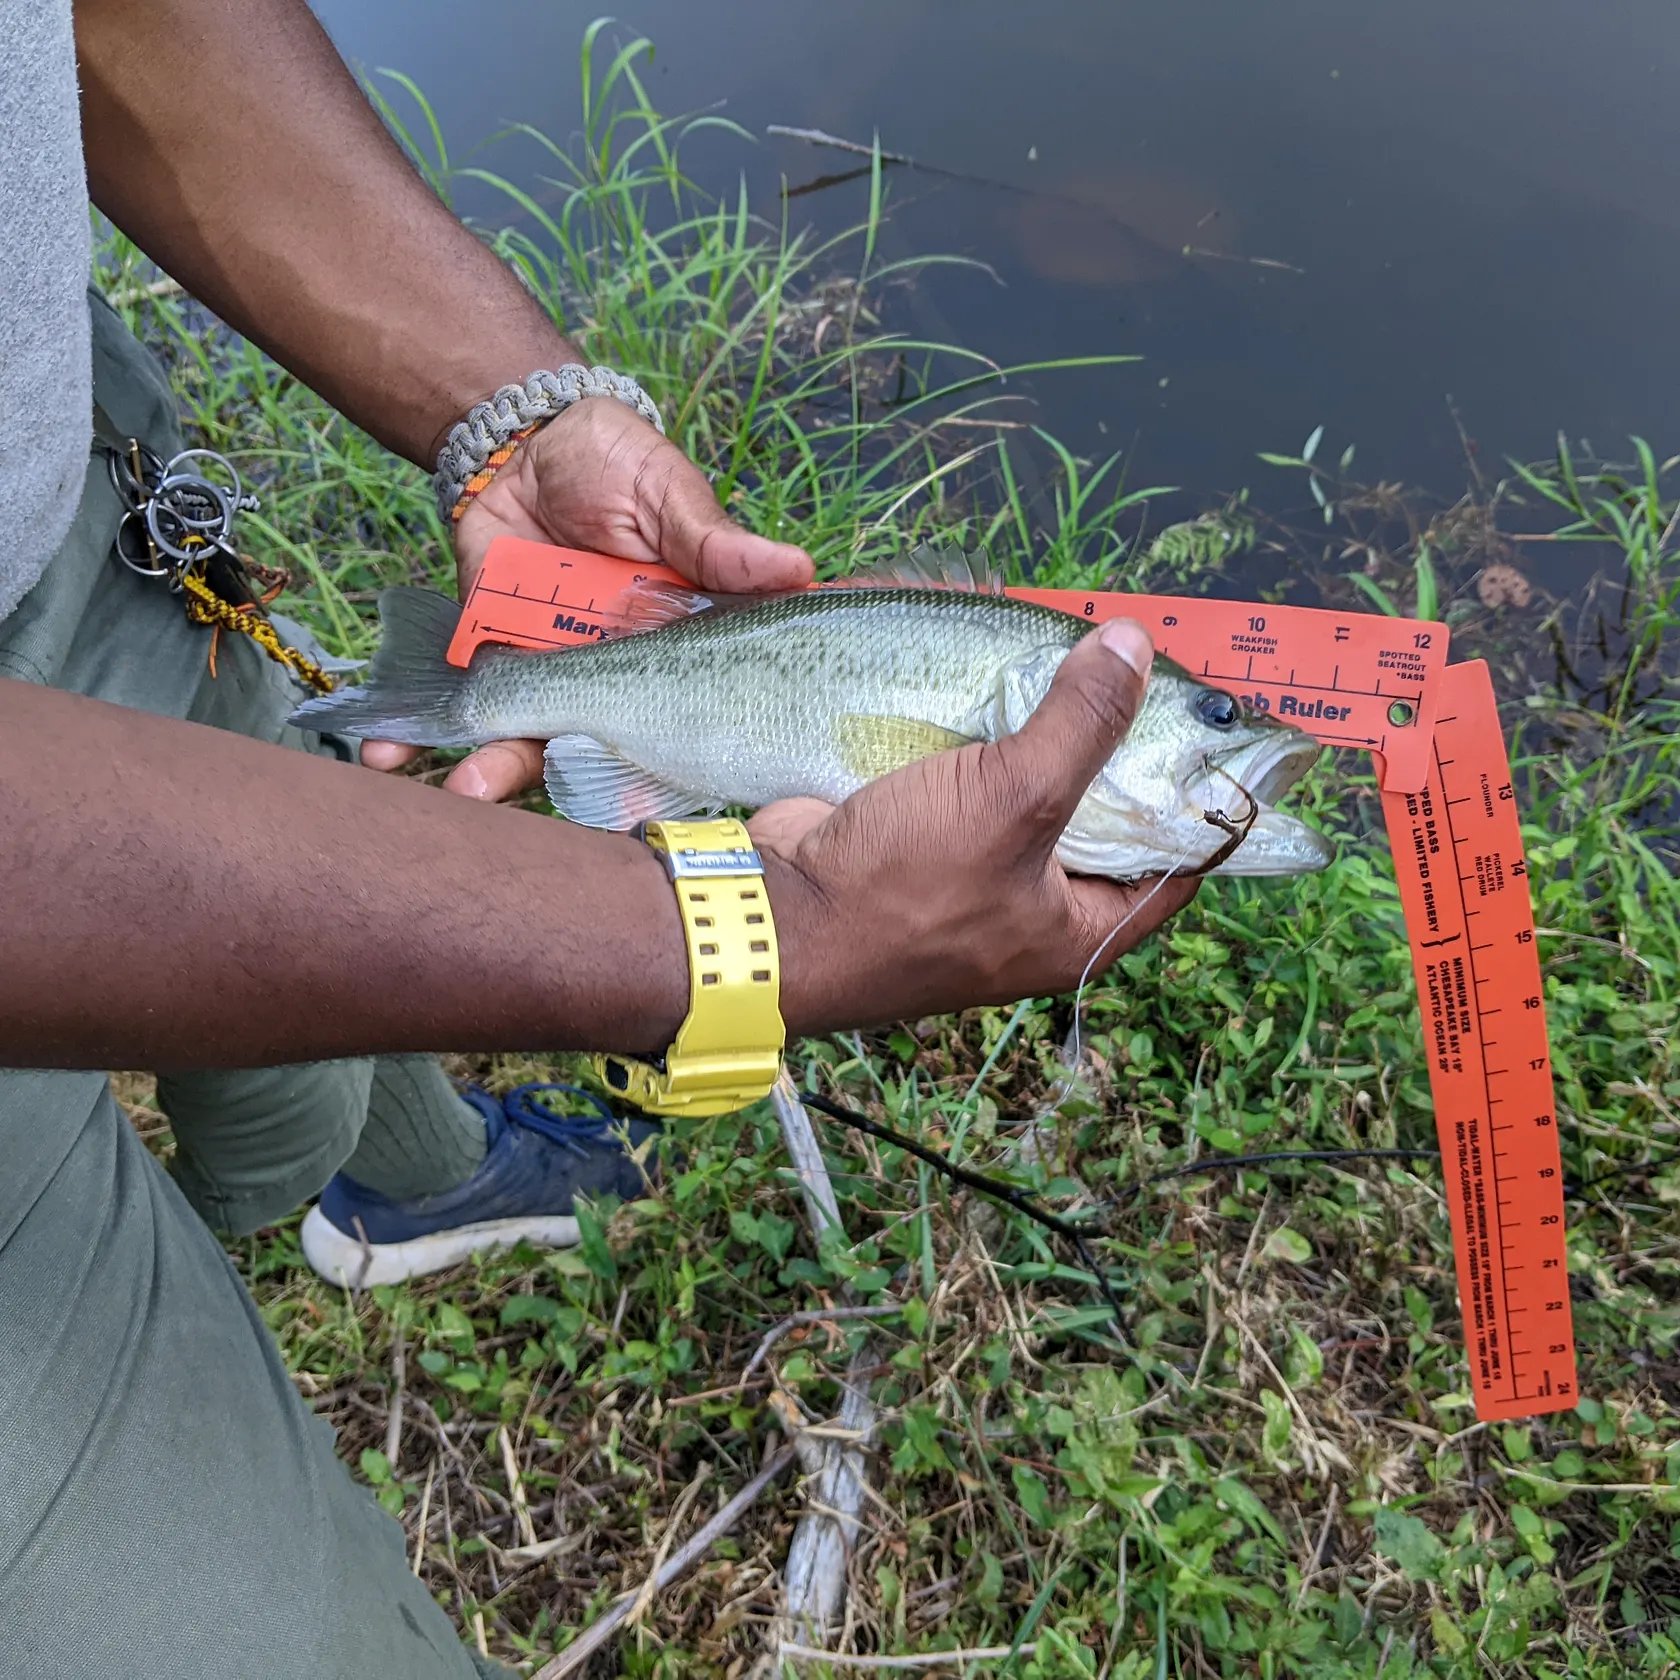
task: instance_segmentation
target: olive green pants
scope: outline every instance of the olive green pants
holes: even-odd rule
[[[460,1104],[434,1062],[408,1059],[170,1076],[159,1088],[179,1144],[176,1184],[141,1145],[100,1074],[0,1071],[0,1674],[24,1677],[119,1674],[155,1680],[463,1680],[499,1670],[471,1655],[405,1562],[401,1532],[335,1459],[331,1430],[304,1407],[256,1310],[204,1219],[228,1230],[251,1230],[310,1197],[355,1150],[376,1088],[422,1110]],[[298,697],[287,676],[241,638],[224,638],[214,681],[206,674],[206,633],[187,624],[178,599],[120,566],[110,551],[121,508],[96,458],[70,538],[36,588],[0,626],[0,677],[39,682],[317,752],[346,755],[345,744],[294,732],[284,721]],[[103,303],[94,303],[95,394],[115,423],[167,456],[180,447],[167,383]]]

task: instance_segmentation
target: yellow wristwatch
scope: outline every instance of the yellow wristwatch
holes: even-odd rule
[[[691,986],[689,1012],[672,1045],[656,1063],[615,1055],[597,1055],[595,1068],[607,1086],[649,1113],[702,1116],[733,1112],[767,1096],[780,1071],[786,1031],[779,1011],[779,967],[776,937],[760,858],[744,825],[734,819],[646,823],[642,838],[661,855],[675,887],[688,948]]]

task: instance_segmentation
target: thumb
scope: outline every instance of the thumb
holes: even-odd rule
[[[1154,651],[1147,631],[1133,619],[1114,619],[1083,639],[1064,659],[1044,697],[1018,731],[997,744],[1032,788],[1045,815],[1055,819],[1058,834],[1090,785],[1129,730],[1143,701]]]
[[[645,472],[641,486],[644,493],[657,487],[658,501],[652,510],[658,527],[653,545],[661,559],[703,589],[736,595],[799,588],[812,581],[814,566],[804,549],[748,533],[725,513],[703,473],[671,445],[670,471],[661,484],[657,472]]]

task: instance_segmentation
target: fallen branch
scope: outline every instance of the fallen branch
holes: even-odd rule
[[[185,289],[181,283],[168,276],[151,282],[119,288],[106,294],[107,300],[113,308],[120,309],[145,300],[153,300],[183,295]]]
[[[517,1531],[523,1545],[535,1547],[538,1543],[520,1468],[507,1427],[504,1423],[498,1432],[502,1459],[509,1486],[509,1494]]]
[[[384,1453],[393,1475],[397,1474],[401,1457],[404,1401],[406,1389],[406,1348],[402,1327],[398,1325],[392,1355],[392,1382],[384,1444]]]
[[[815,146],[838,150],[859,156],[874,157],[878,152],[883,163],[928,169],[938,173],[949,173],[927,165],[920,165],[912,157],[841,138],[819,129],[770,124],[764,131],[769,135],[796,139]]]
[[[801,1184],[814,1237],[820,1242],[823,1232],[830,1226],[844,1232],[837,1201],[814,1129],[796,1090],[785,1071],[771,1091],[771,1101],[781,1127],[784,1143]]]
[[[902,1315],[903,1307],[897,1304],[866,1306],[849,1306],[801,1311],[788,1316],[768,1331],[743,1370],[736,1389],[743,1389],[777,1342],[795,1328],[825,1322],[883,1318]]]
[[[1017,1646],[990,1646],[896,1656],[854,1655],[784,1642],[779,1646],[779,1656],[784,1659],[825,1662],[840,1667],[875,1670],[916,1670],[963,1664],[974,1661],[1004,1659],[1013,1655],[1029,1656],[1036,1650],[1036,1642],[1027,1642]]]
[[[841,1412],[833,1421],[843,1435],[818,1441],[807,1431],[792,1435],[810,1474],[806,1488],[808,1505],[795,1530],[784,1569],[784,1604],[772,1637],[772,1650],[786,1643],[788,1636],[826,1638],[829,1627],[840,1618],[845,1599],[848,1558],[856,1543],[866,1488],[864,1445],[874,1430],[875,1414],[865,1373],[873,1358],[866,1342],[854,1352],[846,1377]],[[829,1225],[843,1231],[836,1198],[813,1126],[793,1084],[785,1073],[770,1093],[788,1151],[804,1190],[808,1216],[818,1242]]]
[[[411,1573],[419,1577],[425,1552],[427,1527],[438,1461],[434,1455],[428,1467],[415,1533],[415,1539]]]
[[[679,1578],[733,1527],[763,1492],[792,1464],[797,1454],[791,1445],[776,1451],[755,1476],[652,1576],[640,1587],[621,1596],[616,1603],[572,1644],[539,1669],[531,1680],[559,1680],[578,1671],[612,1637],[646,1595],[651,1597]]]
[[[665,1562],[672,1542],[679,1531],[688,1512],[711,1473],[711,1464],[703,1463],[695,1477],[681,1495],[659,1544],[650,1573],[640,1589],[626,1617],[628,1623],[633,1624],[640,1620],[650,1606],[656,1593],[658,1575]]]

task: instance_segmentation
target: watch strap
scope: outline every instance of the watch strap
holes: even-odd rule
[[[608,1086],[649,1112],[700,1116],[731,1112],[766,1097],[780,1071],[786,1031],[779,1010],[779,955],[761,860],[744,825],[735,819],[649,822],[642,837],[663,858],[676,893],[689,954],[690,1010],[661,1063],[620,1056],[598,1056],[597,1068]]]

